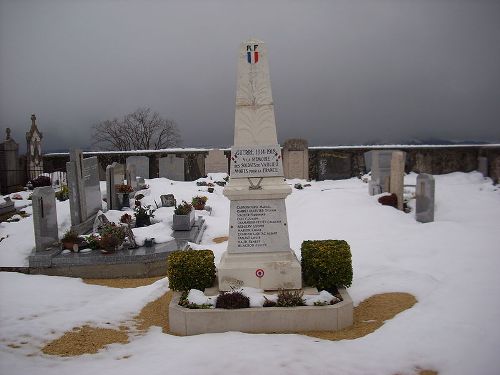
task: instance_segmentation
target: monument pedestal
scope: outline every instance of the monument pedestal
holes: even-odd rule
[[[288,289],[302,289],[301,272],[301,266],[294,252],[290,250],[288,251],[252,253],[234,253],[224,252],[218,267],[218,272],[219,290],[227,291],[235,287],[250,287],[267,290]]]

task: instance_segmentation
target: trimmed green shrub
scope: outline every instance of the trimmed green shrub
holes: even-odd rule
[[[304,241],[301,246],[301,253],[302,257],[301,261],[303,281],[306,285],[315,287],[321,290],[326,290],[333,289],[338,286],[350,287],[353,275],[351,253],[349,244],[343,240],[317,240],[315,241]]]
[[[170,289],[177,291],[186,291],[192,289],[204,290],[204,289],[212,286],[214,282],[216,274],[216,270],[214,260],[214,253],[210,250],[179,250],[171,253],[168,258],[167,273],[169,280]]]
[[[216,302],[216,308],[231,309],[250,308],[250,298],[242,294],[243,293],[239,291],[223,292],[218,295]]]

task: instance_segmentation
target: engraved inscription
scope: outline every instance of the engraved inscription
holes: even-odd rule
[[[281,157],[281,153],[279,145],[273,145],[269,146],[241,147],[233,147],[231,151],[231,177],[264,177],[283,176],[283,170]]]

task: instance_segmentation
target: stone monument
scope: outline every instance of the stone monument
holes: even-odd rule
[[[478,157],[478,170],[484,177],[488,177],[489,176],[488,169],[488,158],[486,157]]]
[[[134,191],[138,190],[138,187],[136,169],[135,164],[127,164],[125,174],[125,178],[127,182],[127,186],[128,184],[132,189]]]
[[[231,179],[222,192],[230,201],[229,237],[227,250],[223,253],[218,269],[219,290],[228,290],[233,286],[247,286],[268,290],[301,288],[301,266],[289,243],[285,198],[291,193],[291,189],[284,181],[280,147],[277,141],[277,136],[267,57],[267,49],[264,43],[254,40],[250,40],[241,44],[239,56],[236,102],[234,144],[231,150]]]
[[[146,156],[130,156],[126,158],[126,163],[127,169],[129,164],[134,164],[136,167],[136,174],[138,177],[142,177],[146,179],[150,179],[149,168],[149,158]]]
[[[393,150],[374,150],[370,152],[371,156],[371,179],[369,182],[369,194],[374,195],[389,191],[389,183],[391,172],[391,164],[392,154]]]
[[[91,230],[95,217],[99,210],[102,210],[102,198],[100,190],[100,186],[98,168],[98,161],[97,157],[93,157],[84,159],[81,150],[73,150],[70,154],[70,160],[66,165],[68,185],[70,192],[70,208],[72,229],[81,234],[85,233]]]
[[[392,153],[391,162],[390,187],[389,192],[397,196],[398,203],[397,207],[400,211],[404,209],[404,181],[405,165],[405,161],[406,153],[402,151],[395,151]]]
[[[59,241],[58,234],[58,228],[55,192],[51,186],[35,188],[32,196],[33,220],[35,239],[35,251],[43,251],[49,246]]]
[[[434,221],[434,211],[435,181],[433,176],[429,174],[418,174],[416,182],[416,210],[415,212],[416,220],[423,223],[432,222]]]
[[[308,144],[307,140],[301,139],[288,139],[284,144],[282,153],[283,155],[283,166],[285,178],[290,179],[295,178],[309,180],[309,161]]]
[[[36,123],[36,118],[35,114],[32,114],[31,119],[32,123],[30,129],[26,134],[27,148],[27,161],[26,159],[27,175],[29,180],[33,179],[37,177],[43,173],[43,159],[41,151],[41,141],[43,137],[42,133],[38,129]]]
[[[205,162],[205,173],[228,173],[228,160],[223,151],[219,149],[211,149],[208,153]]]
[[[114,162],[106,167],[106,181],[107,203],[107,210],[117,210],[121,209],[118,198],[116,190],[116,185],[123,184],[124,174],[124,166],[118,163]],[[138,188],[141,189],[140,179],[138,182]]]
[[[163,177],[171,180],[178,181],[185,181],[185,174],[184,157],[178,157],[172,153],[167,156],[159,159],[159,178]]]

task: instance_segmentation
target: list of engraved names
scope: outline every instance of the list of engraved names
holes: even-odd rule
[[[262,200],[260,204],[236,204],[236,214],[237,247],[241,248],[268,248],[274,241],[275,237],[281,237],[284,224],[279,209],[276,205],[272,205]]]

